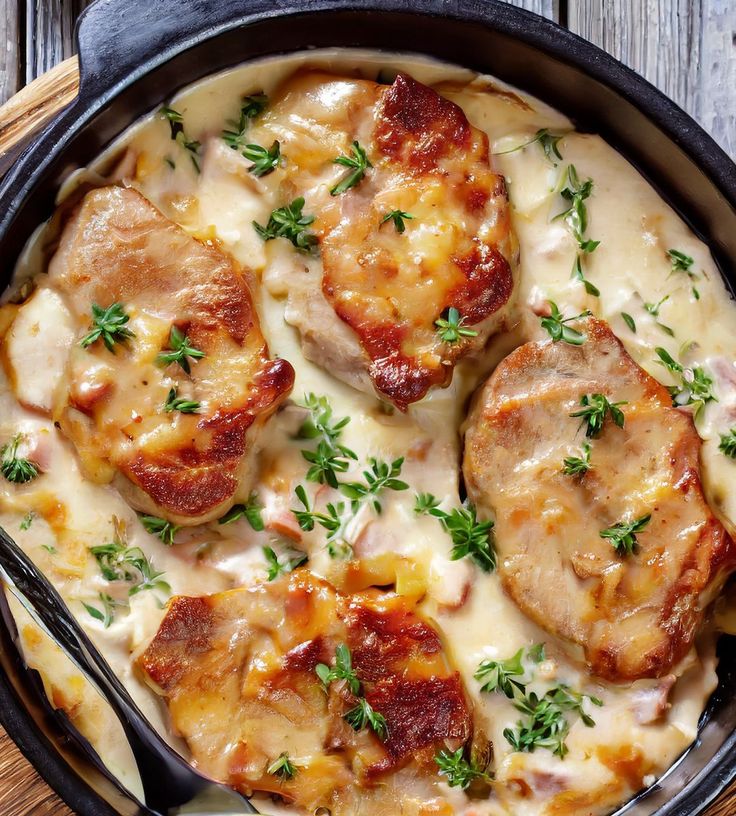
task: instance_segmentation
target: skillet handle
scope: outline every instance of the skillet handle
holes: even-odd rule
[[[276,9],[279,0],[161,0],[97,0],[82,13],[77,24],[76,34],[80,59],[80,97],[92,99],[112,91],[145,63],[151,60],[164,61],[170,54],[172,47],[188,40],[195,41],[205,33],[228,23],[247,18],[257,9],[269,8]]]

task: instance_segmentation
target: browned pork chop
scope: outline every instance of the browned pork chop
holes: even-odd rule
[[[512,293],[517,250],[511,231],[504,179],[491,168],[487,135],[470,124],[461,108],[403,73],[390,85],[307,72],[285,83],[252,134],[264,144],[278,138],[285,158],[284,200],[296,190],[305,197],[304,214],[314,215],[323,266],[322,278],[305,275],[290,288],[287,318],[300,329],[307,355],[353,384],[376,391],[402,409],[422,398],[432,386],[449,384],[456,361],[479,348],[503,325],[504,309]],[[329,191],[353,171],[333,161],[340,156],[355,158],[351,144],[357,140],[372,165],[355,185],[333,196]],[[441,339],[434,321],[447,317],[449,308],[457,309],[463,327],[476,334]]]
[[[472,716],[458,673],[450,668],[437,632],[413,610],[414,602],[400,596],[373,590],[351,596],[339,595],[331,585],[303,569],[274,582],[206,597],[176,597],[171,603],[157,634],[138,662],[151,686],[166,698],[174,728],[185,738],[199,769],[244,791],[257,790],[278,793],[311,813],[324,806],[335,816],[365,810],[376,816],[450,814],[453,810],[443,805],[434,755],[444,747],[454,750],[471,742]],[[318,664],[333,665],[337,648],[348,648],[360,688],[351,690],[346,680],[334,679],[325,690],[315,670]],[[369,725],[355,731],[344,718],[357,704],[361,696],[385,719],[386,732],[379,737]],[[267,770],[285,752],[297,770],[292,778]]]
[[[661,676],[686,654],[701,622],[704,609],[736,562],[735,546],[706,503],[701,487],[699,464],[700,442],[690,415],[673,407],[667,390],[633,361],[605,322],[589,318],[584,328],[588,339],[581,347],[548,341],[527,343],[503,360],[485,386],[469,418],[465,447],[464,472],[469,494],[478,505],[495,516],[500,575],[505,588],[525,613],[547,630],[582,646],[594,673],[615,681]],[[620,429],[608,414],[599,437],[586,439],[586,426],[570,414],[580,410],[582,396],[604,394],[611,403],[623,401],[624,426]],[[600,532],[639,520],[641,528],[628,548]],[[575,476],[563,473],[564,458],[582,458],[585,441],[590,444],[590,469]]]
[[[66,377],[58,392],[55,412],[63,431],[77,447],[87,474],[99,482],[114,479],[134,505],[182,524],[195,524],[216,516],[249,491],[249,460],[259,429],[290,391],[294,374],[288,361],[270,360],[245,277],[219,248],[201,243],[165,217],[135,190],[109,187],[88,192],[66,227],[49,269],[49,284],[64,297],[82,340],[90,330],[93,304],[105,309],[117,303],[130,320],[122,326],[135,336],[114,335],[111,352],[100,337],[84,347],[78,341],[72,349]],[[169,363],[159,355],[175,351],[177,330],[195,353]],[[173,407],[175,399],[185,399],[196,406],[180,404],[190,414]]]

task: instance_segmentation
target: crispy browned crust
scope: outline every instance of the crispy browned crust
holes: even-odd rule
[[[160,629],[137,663],[148,680],[169,702],[173,723],[187,739],[198,767],[236,786],[270,790],[274,782],[261,769],[258,777],[243,770],[256,747],[243,737],[250,718],[262,729],[286,715],[290,730],[304,729],[325,734],[324,742],[309,760],[309,766],[331,756],[340,760],[335,786],[370,786],[413,761],[433,780],[437,772],[432,759],[441,746],[466,744],[472,735],[472,716],[458,673],[448,667],[437,632],[414,611],[411,600],[374,591],[342,597],[328,583],[303,570],[264,586],[202,598],[177,597],[171,601]],[[326,695],[314,670],[318,663],[331,663],[338,643],[348,644],[365,697],[386,719],[388,737],[384,743],[368,730],[355,733],[342,718],[358,701],[342,683],[332,683]],[[218,713],[221,719],[216,744],[239,746],[236,757],[223,758],[218,749],[200,740],[199,729],[207,730]],[[303,807],[332,806],[331,800],[310,801],[308,791],[300,791],[299,775],[285,787],[285,793]],[[201,695],[212,690],[215,682],[222,692],[209,707]],[[290,700],[298,701],[289,714]]]
[[[426,332],[434,330],[434,321],[450,307],[458,308],[469,326],[481,323],[508,302],[514,285],[510,264],[498,248],[469,233],[458,241],[456,254],[449,258],[434,299],[432,312],[422,316],[422,325],[412,324],[397,313],[391,322],[377,322],[372,316],[369,304],[382,284],[401,274],[394,259],[384,254],[377,262],[366,259],[368,280],[373,275],[383,282],[371,284],[363,292],[344,300],[339,297],[344,293],[339,245],[332,246],[329,230],[324,237],[324,261],[323,292],[340,318],[354,330],[371,361],[369,374],[378,392],[403,410],[426,395],[431,386],[449,384],[454,364],[468,350],[462,343],[453,348],[434,349],[434,356],[412,352],[417,343],[426,343]],[[376,122],[373,137],[376,152],[388,159],[388,171],[397,175],[405,173],[417,179],[430,175],[446,177],[448,198],[464,212],[469,224],[478,223],[486,208],[502,211],[508,206],[504,180],[491,171],[487,137],[471,126],[460,107],[408,76],[401,73],[387,90],[377,86]],[[411,290],[400,293],[402,297],[412,298]]]
[[[64,231],[58,252],[50,267],[50,280],[65,296],[79,322],[81,336],[89,324],[91,303],[104,307],[119,301],[129,313],[144,314],[178,327],[207,358],[191,364],[190,378],[175,364],[160,369],[152,359],[135,359],[135,340],[117,346],[114,356],[97,343],[83,355],[78,351],[69,372],[66,406],[60,406],[61,426],[74,443],[112,465],[138,489],[129,496],[138,506],[184,523],[195,523],[227,507],[239,491],[253,434],[288,395],[295,375],[288,361],[270,360],[245,276],[219,248],[202,244],[167,219],[135,190],[111,187],[88,192]],[[180,416],[164,412],[160,396],[156,404],[145,403],[146,394],[163,382],[190,381],[196,398],[201,390],[206,406],[195,415]],[[89,385],[86,374],[94,356],[110,371],[106,380]],[[143,402],[130,401],[123,384],[139,369]],[[161,430],[170,429],[175,421],[182,430],[162,445],[151,432],[156,422]],[[146,426],[146,434],[137,437],[135,423]],[[132,444],[119,445],[126,435]]]
[[[502,361],[482,391],[470,417],[465,446],[464,472],[470,498],[495,514],[500,577],[506,590],[525,613],[547,630],[582,647],[593,672],[614,682],[665,675],[687,653],[702,621],[703,611],[736,563],[736,547],[706,503],[701,486],[699,463],[700,441],[689,414],[673,407],[667,390],[633,361],[605,322],[589,319],[584,327],[588,338],[582,347],[548,341],[525,344]],[[581,394],[604,393],[613,401],[624,399],[625,426],[620,430],[608,419],[600,438],[592,440],[591,469],[581,478],[561,474],[563,457],[576,453],[585,439],[577,420],[568,416],[578,407]],[[651,512],[651,522],[638,537],[639,551],[622,559],[598,533],[625,517],[629,520]]]

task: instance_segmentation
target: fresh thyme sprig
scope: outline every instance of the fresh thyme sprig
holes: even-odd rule
[[[624,312],[620,312],[621,316],[627,326],[633,333],[637,332],[636,324],[633,318],[630,314]]]
[[[454,344],[460,341],[464,337],[470,338],[478,335],[478,331],[464,327],[465,317],[460,315],[459,309],[451,306],[447,311],[447,318],[441,317],[434,321],[437,328],[437,332],[441,341],[450,344]]]
[[[571,278],[578,280],[583,283],[584,288],[587,294],[596,297],[600,297],[600,290],[591,282],[586,278],[583,269],[581,255],[577,253],[573,266]]]
[[[265,524],[262,517],[262,512],[263,508],[256,493],[252,491],[246,503],[241,503],[235,504],[218,520],[218,524],[223,525],[234,522],[242,518],[246,519],[253,530],[257,532],[265,530]]]
[[[525,672],[523,661],[525,655],[530,662],[537,664],[545,660],[545,652],[544,643],[538,643],[530,647],[519,649],[512,657],[502,660],[495,660],[487,659],[482,661],[474,673],[474,678],[481,682],[480,690],[487,693],[498,692],[511,699],[525,694],[527,681],[516,679],[524,676]]]
[[[201,146],[200,141],[189,139],[184,132],[183,117],[181,113],[172,108],[164,105],[159,112],[163,118],[167,120],[170,126],[170,131],[171,139],[175,141],[189,153],[191,160],[196,172],[200,173],[199,157],[199,153]]]
[[[268,97],[264,94],[260,93],[244,97],[242,104],[238,121],[227,121],[232,129],[222,131],[222,139],[233,149],[242,151],[246,146],[246,133],[252,120],[256,118],[265,108],[268,102]]]
[[[318,244],[318,237],[308,228],[314,221],[316,217],[302,214],[305,201],[303,197],[298,197],[289,204],[277,209],[273,210],[265,227],[255,221],[251,222],[258,235],[265,241],[271,240],[282,237],[290,241],[297,249],[307,252],[312,251]]]
[[[428,514],[437,518],[445,531],[449,534],[453,544],[450,560],[458,560],[464,557],[468,557],[485,572],[492,572],[497,564],[493,536],[494,521],[478,522],[476,515],[476,509],[472,503],[466,502],[462,507],[453,509],[449,513],[439,508],[439,502],[430,494],[417,494],[414,511],[419,514]]]
[[[330,190],[330,195],[335,196],[339,195],[358,184],[365,176],[367,169],[373,166],[368,158],[365,150],[357,141],[353,141],[351,148],[352,155],[348,156],[342,155],[334,159],[333,163],[341,165],[351,170],[336,184]]]
[[[629,522],[620,522],[599,532],[601,538],[610,540],[612,545],[618,554],[622,556],[634,554],[638,548],[637,534],[646,528],[651,519],[651,513]]]
[[[719,451],[720,451],[730,458],[736,459],[736,427],[733,427],[728,433],[720,435]]]
[[[698,275],[691,270],[695,262],[692,257],[676,249],[668,249],[667,255],[671,262],[671,273],[682,272],[686,273],[691,281],[698,279]],[[696,300],[700,300],[700,293],[696,287],[692,284],[691,289],[693,295]]]
[[[304,509],[291,509],[301,529],[308,532],[313,530],[317,523],[327,531],[327,552],[333,558],[349,558],[352,553],[352,547],[341,535],[346,521],[343,516],[346,508],[343,502],[326,504],[326,513],[320,513],[312,510],[303,485],[298,485],[295,489],[295,493]]]
[[[36,478],[39,474],[38,466],[33,462],[26,458],[17,456],[17,450],[23,437],[22,433],[18,433],[0,449],[0,454],[2,458],[0,462],[0,470],[7,481],[18,484],[24,484]]]
[[[533,144],[538,143],[541,147],[547,160],[554,166],[557,167],[557,160],[561,161],[563,158],[559,150],[559,142],[564,138],[564,134],[559,135],[550,132],[548,128],[540,128],[531,139],[510,149],[495,152],[493,155],[504,155],[522,150],[527,147]]]
[[[280,558],[271,546],[264,546],[262,549],[266,562],[267,578],[269,582],[274,580],[283,574],[289,573],[306,562],[308,558],[307,554],[303,552],[299,552],[292,555]]]
[[[147,532],[158,537],[167,546],[173,546],[175,535],[181,528],[169,521],[152,515],[140,515],[139,518]]]
[[[450,787],[458,787],[464,790],[468,788],[474,781],[479,780],[489,783],[493,780],[488,773],[471,761],[465,760],[464,751],[462,746],[453,752],[442,748],[435,756],[434,760],[438,768],[438,772],[441,776],[445,776]]]
[[[403,456],[389,463],[380,461],[373,457],[369,459],[370,469],[362,472],[366,483],[354,482],[340,484],[340,490],[351,502],[352,509],[355,514],[363,501],[369,500],[377,514],[381,514],[382,507],[378,497],[383,490],[405,491],[410,487],[407,483],[397,478],[401,474],[401,470],[404,460]]]
[[[584,182],[580,181],[575,166],[571,164],[567,167],[566,176],[566,185],[559,191],[562,198],[569,202],[569,207],[556,215],[555,219],[564,219],[583,253],[592,253],[601,242],[585,238],[588,224],[587,208],[585,202],[591,195],[593,188],[593,179],[588,179]]]
[[[385,741],[388,736],[388,731],[385,718],[383,715],[375,711],[365,697],[359,697],[356,706],[345,714],[343,718],[355,731],[359,731],[368,726],[374,731],[380,740]]]
[[[198,413],[202,403],[177,396],[177,388],[171,388],[168,393],[166,401],[164,405],[164,410],[169,413],[176,411],[189,414]]]
[[[21,522],[19,527],[21,531],[25,531],[29,530],[35,517],[34,511],[29,511],[24,517]]]
[[[82,602],[82,604],[91,617],[103,623],[105,629],[109,628],[115,617],[115,609],[120,607],[127,608],[128,606],[127,602],[116,599],[105,593],[98,593],[99,600],[102,605],[102,610],[88,603]]]
[[[336,647],[335,658],[335,664],[331,667],[323,663],[316,664],[315,672],[326,690],[333,681],[344,681],[353,695],[359,695],[360,691],[360,682],[354,669],[352,663],[352,656],[349,647],[345,644],[340,644]]]
[[[393,222],[396,232],[400,234],[404,233],[406,228],[405,221],[414,219],[414,216],[408,213],[398,209],[394,209],[383,216],[379,222],[379,226],[389,221]]]
[[[125,325],[129,322],[129,316],[125,313],[122,303],[115,302],[105,309],[93,303],[91,307],[92,315],[92,322],[89,333],[80,341],[81,347],[86,348],[101,339],[108,350],[114,354],[115,350],[114,346],[116,342],[123,343],[129,338],[135,337],[134,333]]]
[[[290,760],[287,752],[282,752],[277,759],[268,766],[267,771],[268,774],[279,777],[283,781],[291,780],[296,774],[299,768]]]
[[[304,407],[309,411],[309,415],[302,424],[296,436],[305,439],[318,439],[316,451],[302,450],[301,454],[310,465],[305,478],[311,481],[327,484],[334,488],[339,486],[337,474],[346,472],[349,466],[349,460],[358,460],[355,452],[338,442],[341,432],[350,421],[349,417],[333,420],[331,407],[326,397],[310,393],[305,395]]]
[[[602,706],[602,701],[597,698],[575,692],[562,684],[546,692],[541,698],[533,692],[516,701],[515,707],[525,715],[525,719],[519,721],[515,730],[508,728],[504,730],[503,734],[515,752],[532,752],[537,748],[547,748],[561,759],[569,752],[565,741],[570,729],[570,725],[565,712],[577,713],[586,727],[593,727],[596,722],[584,711],[583,704],[586,697],[593,705]]]
[[[590,457],[591,451],[591,446],[588,442],[584,442],[582,448],[582,457],[565,457],[563,461],[563,467],[562,471],[564,475],[575,476],[582,476],[591,469]]]
[[[606,416],[610,414],[612,421],[620,428],[624,428],[625,416],[618,406],[627,405],[626,401],[611,403],[604,394],[595,393],[581,396],[580,401],[581,409],[570,414],[571,417],[581,417],[586,428],[586,437],[591,438],[597,438],[601,434]]]
[[[707,403],[718,400],[712,390],[713,380],[703,367],[696,366],[691,368],[685,368],[678,362],[662,347],[658,347],[654,349],[659,358],[658,362],[662,365],[679,380],[679,384],[668,387],[674,406],[695,405],[694,416],[696,420]]]
[[[174,363],[178,363],[187,374],[191,374],[190,359],[195,360],[201,359],[206,356],[204,352],[190,345],[188,338],[176,325],[171,326],[169,338],[169,351],[164,351],[158,354],[155,362],[159,365],[168,365]]]
[[[242,151],[242,155],[247,159],[253,163],[248,171],[258,178],[269,174],[279,167],[281,162],[280,143],[275,140],[269,149],[256,144],[246,144]]]
[[[161,577],[165,573],[155,570],[143,551],[138,547],[128,547],[118,529],[112,541],[90,548],[90,552],[95,558],[103,576],[108,582],[121,581],[132,584],[127,593],[132,596],[146,590],[159,590],[167,592],[171,591],[170,585]]]
[[[551,314],[541,318],[541,325],[549,334],[553,342],[562,341],[572,345],[582,345],[586,339],[586,335],[566,324],[592,315],[590,311],[586,310],[579,314],[568,318],[564,318],[557,305],[549,299],[548,303],[550,307]]]
[[[644,308],[646,312],[655,318],[655,322],[658,327],[667,334],[673,338],[675,334],[672,328],[662,323],[658,320],[661,306],[669,300],[670,296],[666,295],[662,299],[655,303],[644,303]]]

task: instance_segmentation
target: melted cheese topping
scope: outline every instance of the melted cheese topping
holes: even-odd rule
[[[149,642],[163,616],[150,590],[127,598],[127,584],[106,582],[88,548],[112,540],[114,517],[131,547],[140,547],[178,595],[201,595],[265,580],[264,544],[284,553],[293,545],[308,553],[310,570],[351,591],[394,582],[399,593],[422,598],[422,613],[435,621],[495,750],[493,766],[498,783],[490,799],[474,802],[456,788],[443,791],[455,814],[474,816],[604,813],[664,772],[696,735],[698,718],[715,683],[713,637],[707,633],[668,678],[614,686],[594,679],[517,609],[494,574],[482,574],[469,560],[450,560],[450,540],[435,519],[413,513],[414,492],[432,492],[446,508],[458,506],[459,431],[470,392],[506,353],[525,340],[543,337],[536,312],[551,298],[567,316],[588,308],[610,323],[636,361],[668,385],[670,376],[655,362],[654,347],[663,346],[687,366],[702,365],[711,373],[718,402],[709,403],[698,420],[706,495],[729,530],[736,530],[736,463],[718,452],[719,435],[736,423],[736,312],[706,248],[628,162],[596,136],[576,134],[563,116],[533,98],[455,67],[409,57],[335,51],[256,62],[215,77],[181,93],[170,104],[182,114],[186,137],[202,142],[201,173],[196,172],[187,149],[170,138],[169,124],[155,113],[129,130],[91,170],[78,173],[61,193],[67,198],[83,180],[100,184],[100,171],[128,181],[169,217],[198,238],[217,239],[227,252],[263,279],[256,304],[270,352],[290,361],[296,370],[295,399],[308,391],[328,396],[336,417],[351,417],[339,440],[359,457],[344,478],[356,481],[369,456],[385,460],[406,457],[401,476],[412,490],[383,493],[381,516],[364,506],[343,531],[358,564],[329,557],[323,529],[301,532],[290,511],[307,466],[300,452],[310,444],[293,438],[305,414],[294,406],[278,414],[266,430],[257,485],[266,529],[255,533],[245,520],[195,527],[179,533],[174,548],[148,533],[115,488],[85,479],[73,450],[47,415],[73,333],[41,274],[34,295],[22,308],[7,302],[0,315],[4,372],[0,374],[0,439],[25,434],[20,452],[39,464],[44,474],[21,487],[0,479],[0,522],[51,578],[154,725],[171,740],[156,700],[134,672],[132,656]],[[296,256],[287,241],[262,242],[250,222],[267,223],[270,212],[284,203],[248,172],[248,164],[218,138],[227,120],[237,119],[242,95],[262,91],[270,95],[292,71],[302,66],[375,78],[379,70],[404,70],[461,106],[472,125],[486,132],[498,169],[506,178],[521,257],[516,330],[498,336],[481,363],[459,363],[451,387],[433,392],[404,415],[387,413],[372,395],[355,390],[305,358],[285,299],[308,273],[320,273],[320,259]],[[569,753],[563,760],[542,749],[530,754],[512,752],[503,734],[520,716],[504,695],[482,693],[472,675],[482,658],[507,659],[521,647],[547,640],[547,656],[531,689],[542,692],[556,681],[601,699],[593,729],[575,721],[567,739]],[[41,670],[55,703],[65,707],[123,783],[140,792],[119,726],[88,685],[31,623],[22,619],[21,632],[28,661]],[[581,179],[594,179],[593,195],[587,200],[588,236],[602,243],[586,260],[586,274],[602,295],[593,299],[571,273],[577,245],[563,221],[551,218],[564,207],[556,191],[568,162],[575,165]],[[559,145],[565,161],[554,167],[537,144],[507,153],[545,127],[565,135]],[[127,602],[107,629],[85,611],[83,603],[100,606],[99,592]],[[20,262],[13,292],[44,268],[37,239]],[[695,280],[672,270],[666,251],[673,247],[693,257]],[[323,508],[330,495],[306,482],[312,502]],[[668,296],[656,319],[643,308]],[[263,807],[270,813],[294,812],[269,800]],[[620,313],[634,317],[637,333],[629,330]],[[659,324],[672,327],[673,338]]]

